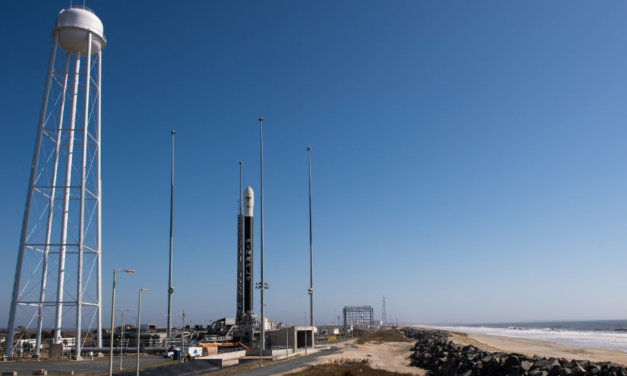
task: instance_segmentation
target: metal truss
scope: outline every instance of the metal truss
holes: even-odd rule
[[[18,343],[15,333],[21,336],[36,332],[35,353],[39,354],[43,330],[54,328],[54,343],[63,342],[61,328],[76,327],[76,355],[80,358],[80,349],[86,342],[101,347],[101,213],[100,114],[101,102],[100,93],[102,52],[91,56],[91,46],[85,56],[67,53],[58,48],[58,33],[55,32],[51,52],[31,170],[30,180],[20,240],[8,327],[6,356],[12,357],[16,348],[9,343]],[[93,37],[89,33],[89,47]]]
[[[345,334],[351,325],[354,329],[356,328],[365,329],[374,327],[374,321],[373,308],[370,306],[345,306],[343,310],[344,330]]]

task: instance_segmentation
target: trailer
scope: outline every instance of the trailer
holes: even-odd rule
[[[203,356],[203,348],[201,347],[192,347],[194,346],[185,348],[185,352],[189,357],[190,358],[195,358]]]

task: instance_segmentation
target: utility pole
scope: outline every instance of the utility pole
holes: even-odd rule
[[[173,250],[173,222],[174,200],[174,140],[176,132],[172,129],[171,134],[172,143],[171,162],[171,198],[170,207],[171,211],[170,216],[170,237],[169,260],[169,276],[168,303],[166,345],[167,346],[170,340],[171,336],[171,328],[172,306],[172,297],[174,290],[172,283],[172,272]]]

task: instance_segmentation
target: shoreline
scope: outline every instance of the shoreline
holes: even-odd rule
[[[627,366],[627,352],[612,349],[591,347],[581,347],[564,345],[553,342],[525,339],[521,338],[497,336],[495,335],[468,333],[448,331],[453,336],[449,339],[457,344],[468,345],[472,345],[486,351],[497,352],[516,353],[531,356],[536,355],[540,357],[552,358],[565,358],[569,360],[588,360],[594,362],[612,362]],[[434,330],[427,327],[413,326],[416,328],[430,330]]]

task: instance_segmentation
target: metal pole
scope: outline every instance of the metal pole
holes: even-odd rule
[[[137,356],[136,371],[136,375],[139,376],[140,370],[140,331],[141,309],[141,293],[145,291],[150,291],[147,289],[140,289],[139,292],[138,314],[137,317],[137,345],[136,343],[137,349]]]
[[[75,346],[76,356],[76,360],[81,360],[81,352],[82,316],[83,294],[83,279],[82,270],[84,255],[85,223],[85,199],[87,166],[88,133],[89,117],[89,103],[91,84],[91,50],[92,34],[89,32],[87,40],[87,50],[85,70],[85,83],[83,125],[82,154],[81,171],[80,170],[81,178],[79,198],[80,199],[79,220],[78,257],[77,290],[76,335],[77,341]]]
[[[96,120],[97,148],[97,169],[96,173],[97,185],[97,248],[98,255],[97,258],[97,301],[98,299],[97,326],[98,333],[97,340],[97,346],[102,348],[102,296],[101,265],[102,237],[101,233],[102,217],[102,213],[101,209],[102,205],[101,185],[101,98],[102,82],[101,78],[102,68],[102,50],[98,55],[97,83],[98,89],[97,93]]]
[[[113,347],[114,325],[115,300],[116,280],[116,271],[123,271],[130,274],[134,273],[134,270],[114,269],[113,276],[112,302],[111,315],[110,343],[109,368],[109,376],[112,376],[113,372]]]
[[[263,193],[263,121],[263,117],[259,117],[260,127],[260,159],[261,171],[260,176],[261,180],[260,195],[261,203],[260,207],[261,221],[261,307],[260,311],[261,315],[261,339],[260,343],[262,349],[265,349],[265,331],[264,308],[265,304],[264,295],[265,290],[264,271],[264,232]]]
[[[306,312],[304,312],[305,324],[305,355],[307,355],[307,323],[307,317]]]
[[[44,257],[42,269],[42,278],[40,294],[40,300],[39,315],[36,343],[36,354],[40,356],[41,340],[41,333],[43,325],[43,312],[45,297],[45,290],[47,279],[49,251],[50,247],[50,239],[53,225],[54,205],[56,194],[56,185],[58,173],[60,150],[63,132],[59,129],[57,132],[55,156],[54,161],[53,174],[51,180],[51,188],[48,213],[46,233],[46,246],[44,250]],[[64,74],[63,79],[62,90],[58,122],[60,128],[62,128],[65,102],[67,87],[68,75]],[[69,54],[66,52],[65,65],[65,72],[67,72],[69,67]]]
[[[61,237],[58,267],[56,312],[55,321],[55,334],[54,343],[61,343],[61,334],[63,303],[63,298],[65,294],[64,285],[67,233],[69,208],[71,197],[71,178],[73,169],[72,164],[74,144],[74,137],[76,118],[76,113],[78,94],[78,88],[80,76],[80,53],[76,53],[75,58],[74,70],[73,74],[74,78],[73,85],[69,127],[68,131],[66,165],[61,229]]]
[[[185,353],[185,324],[186,316],[190,314],[188,313],[183,310],[183,312],[179,314],[182,315],[183,326],[181,334],[182,344],[182,355],[184,358],[185,359],[184,355]]]
[[[120,350],[120,364],[119,369],[123,371],[123,353],[124,337],[125,333],[124,316],[124,312],[130,310],[126,309],[119,309],[117,310],[121,312],[121,329]]]
[[[114,323],[115,301],[116,278],[117,269],[114,269],[113,276],[112,302],[111,317],[110,341],[110,345],[109,366],[109,376],[112,376],[113,372],[113,351],[114,329]]]
[[[311,323],[312,329],[312,348],[315,348],[315,333],[313,333],[314,321],[314,293],[313,270],[313,247],[312,224],[312,209],[311,168],[311,147],[306,148],[308,152],[309,166],[309,221],[310,243],[310,288],[309,292],[310,296]]]
[[[17,309],[19,297],[21,273],[24,257],[26,243],[28,235],[28,231],[29,215],[31,208],[38,163],[43,132],[53,72],[54,70],[55,56],[58,43],[58,35],[56,32],[54,36],[54,41],[51,47],[47,76],[44,90],[39,122],[30,174],[29,185],[20,239],[20,244],[14,283],[12,294],[12,298],[8,326],[8,331],[5,343],[5,356],[10,358],[12,356],[13,340],[15,329],[15,317],[17,314]]]
[[[168,301],[167,333],[166,334],[166,347],[170,341],[171,335],[171,327],[172,305],[172,297],[174,290],[172,284],[172,272],[173,250],[173,221],[174,199],[174,140],[176,132],[172,129],[171,134],[172,143],[171,162],[171,194],[170,237],[169,265],[169,278]]]

